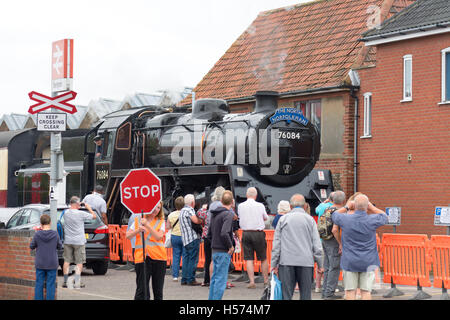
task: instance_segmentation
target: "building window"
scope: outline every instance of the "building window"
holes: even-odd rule
[[[412,101],[412,55],[405,55],[403,58],[403,100],[401,101]]]
[[[303,114],[311,123],[315,124],[317,128],[319,133],[321,133],[321,100],[312,100],[310,101],[297,101],[295,102],[295,106],[296,108],[301,110]]]
[[[365,93],[364,96],[364,128],[363,137],[371,137],[372,121],[372,93]]]
[[[447,49],[442,50],[442,102],[450,103],[450,48],[445,48]]]

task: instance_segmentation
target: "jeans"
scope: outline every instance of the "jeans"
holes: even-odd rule
[[[47,269],[36,269],[36,273],[35,294],[35,300],[43,300],[44,282],[46,278],[46,300],[54,300],[55,296],[55,286],[57,269],[45,270]]]
[[[228,253],[224,252],[216,252],[212,253],[213,267],[213,273],[211,279],[209,293],[209,300],[221,300],[223,296],[226,286],[228,276],[228,272],[231,259],[231,257]]]
[[[184,246],[184,250],[182,258],[183,262],[182,267],[182,278],[181,282],[182,284],[194,282],[195,280],[195,274],[198,262],[199,256],[199,251],[200,239],[197,239]]]
[[[322,241],[324,253],[324,272],[322,292],[322,299],[333,295],[338,284],[340,271],[340,262],[339,245],[337,241],[333,238],[330,240],[324,240]]]
[[[204,253],[205,257],[204,268],[204,281],[202,281],[206,284],[209,284],[210,282],[210,270],[209,272],[212,257],[211,254],[212,256],[211,241],[206,238],[204,238]]]
[[[178,278],[179,274],[180,266],[180,261],[182,256],[184,252],[184,248],[181,236],[171,235],[171,240],[173,251],[172,272],[173,279],[174,278]]]
[[[300,296],[300,300],[311,300],[311,296],[312,282],[313,277],[314,267],[292,266],[288,266],[280,265],[278,271],[279,279],[282,284],[282,290],[283,300],[291,300],[295,289],[295,284],[299,285]]]

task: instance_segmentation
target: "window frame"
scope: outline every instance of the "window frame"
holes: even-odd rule
[[[322,133],[322,100],[320,99],[313,99],[311,100],[299,100],[294,102],[294,107],[297,109],[301,110],[301,104],[304,103],[305,105],[305,111],[304,117],[306,117],[312,124],[316,125],[318,129],[320,134]],[[320,126],[321,127],[317,126],[317,121],[312,115],[317,113],[317,107],[321,108],[320,109],[320,119],[318,116],[317,118],[319,122]],[[308,113],[309,110],[309,115]]]
[[[410,54],[403,56],[403,98],[400,102],[405,102],[412,101],[413,99],[413,75],[413,56]],[[408,98],[406,95],[407,92],[406,81],[407,74],[406,69],[406,64],[409,60],[410,64],[410,67],[411,65],[410,72],[410,95]]]
[[[363,136],[360,137],[362,138],[371,138],[372,136],[372,110],[373,100],[372,96],[373,96],[371,92],[368,92],[363,94],[363,106],[364,110],[363,119]]]
[[[447,76],[447,68],[450,68],[450,66],[447,66],[446,59],[448,53],[450,56],[450,47],[449,47],[442,50],[441,49],[442,63],[442,67],[441,88],[441,103],[444,104],[450,104],[450,95],[448,98],[447,95],[447,86],[450,85],[450,79],[447,79],[446,74]]]
[[[130,122],[126,122],[118,128],[115,141],[115,148],[118,150],[130,150],[131,146],[131,129],[132,127]],[[129,126],[128,135],[128,147],[124,148],[125,147],[118,147],[118,142],[120,135],[119,133],[122,128],[128,125]]]

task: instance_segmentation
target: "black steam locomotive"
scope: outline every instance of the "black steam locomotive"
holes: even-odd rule
[[[312,209],[329,195],[333,188],[330,170],[313,169],[320,156],[320,136],[316,127],[294,108],[277,108],[278,92],[257,92],[254,110],[249,113],[231,113],[227,101],[218,99],[201,99],[196,101],[192,107],[171,108],[153,107],[136,108],[114,112],[105,116],[100,123],[89,131],[78,135],[84,149],[78,162],[80,167],[80,196],[84,196],[98,184],[104,186],[110,224],[125,224],[130,214],[121,204],[119,184],[131,168],[148,167],[161,178],[165,210],[172,210],[174,198],[191,192],[201,201],[207,201],[216,186],[222,186],[233,191],[237,205],[246,199],[246,189],[252,186],[258,189],[258,201],[263,202],[269,213],[276,214],[279,200],[288,200],[294,192],[304,194]],[[102,143],[100,155],[93,140],[97,135],[101,137]],[[75,148],[75,140],[72,134],[69,148],[63,135],[63,143],[70,150]],[[23,165],[17,172],[25,174],[33,168]]]

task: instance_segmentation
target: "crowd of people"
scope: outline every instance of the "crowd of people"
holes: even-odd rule
[[[316,212],[319,217],[317,223],[311,215],[309,205],[302,194],[295,194],[288,200],[279,201],[277,214],[271,223],[275,230],[271,256],[271,271],[267,257],[266,227],[269,217],[263,204],[257,201],[258,193],[256,188],[250,187],[247,191],[247,200],[236,206],[232,192],[219,186],[213,193],[210,204],[201,204],[199,210],[195,212],[195,197],[191,194],[175,199],[176,211],[169,214],[165,230],[173,229],[171,235],[173,250],[172,276],[174,281],[178,281],[179,275],[180,257],[183,257],[181,285],[196,286],[209,286],[209,299],[221,299],[226,289],[232,286],[227,280],[232,255],[236,247],[242,247],[248,278],[247,288],[255,289],[254,258],[260,261],[264,285],[268,285],[272,272],[278,276],[282,284],[283,299],[291,299],[296,288],[300,291],[300,299],[305,300],[311,299],[311,291],[320,292],[323,299],[327,300],[342,299],[344,296],[338,294],[338,280],[343,270],[344,280],[345,299],[355,299],[358,293],[362,299],[370,299],[376,271],[380,264],[376,244],[376,229],[387,223],[387,215],[370,203],[366,195],[357,192],[347,200],[344,191],[333,191],[327,200],[316,208]],[[195,281],[195,273],[201,240],[204,244],[204,278],[202,283]],[[237,237],[237,229],[242,229],[242,240]],[[315,279],[315,288],[313,288],[315,263],[317,265]],[[178,230],[175,226],[179,219],[181,226]]]
[[[242,250],[248,277],[248,289],[255,289],[254,259],[259,260],[265,287],[269,284],[271,273],[276,274],[281,282],[283,300],[292,300],[295,288],[299,290],[301,300],[310,300],[312,290],[319,292],[324,300],[343,299],[351,300],[360,295],[361,299],[371,299],[372,286],[380,263],[376,243],[376,229],[388,222],[386,214],[371,203],[366,195],[358,192],[348,199],[343,191],[333,191],[328,199],[315,208],[318,218],[317,223],[311,215],[310,208],[303,195],[294,193],[289,200],[279,201],[278,213],[273,220],[274,236],[271,255],[270,270],[267,254],[266,227],[269,217],[263,204],[257,201],[258,191],[253,187],[248,188],[245,201],[236,206],[232,192],[221,187],[216,187],[209,203],[196,204],[195,196],[191,194],[176,198],[174,202],[175,210],[165,219],[162,201],[151,213],[131,215],[125,237],[131,241],[136,274],[135,300],[150,299],[150,281],[154,300],[162,300],[167,264],[167,253],[164,237],[170,229],[170,242],[173,249],[172,280],[184,286],[200,286],[209,287],[209,300],[221,300],[226,289],[233,286],[228,280],[232,256],[236,249]],[[77,287],[82,287],[80,276],[85,257],[84,248],[84,220],[95,218],[95,214],[88,202],[106,219],[105,209],[100,198],[102,190],[98,187],[91,197],[84,198],[88,212],[79,210],[81,203],[79,197],[72,197],[69,210],[65,212],[64,273],[63,287],[67,287],[68,265],[75,262],[75,282]],[[50,217],[44,214],[41,218],[42,230],[37,232],[29,248],[36,249],[36,298],[43,299],[43,279],[47,276],[47,299],[52,299],[53,285],[57,267],[57,249],[61,248],[61,241],[56,231],[50,230]],[[197,282],[195,277],[199,256],[200,244],[203,240],[204,246],[204,277],[202,282]],[[342,269],[345,296],[338,294],[338,283]],[[238,236],[238,229],[242,229],[242,240]],[[182,266],[180,275],[180,262],[182,258]],[[315,263],[317,267],[314,278]],[[196,213],[196,205],[200,205]]]

